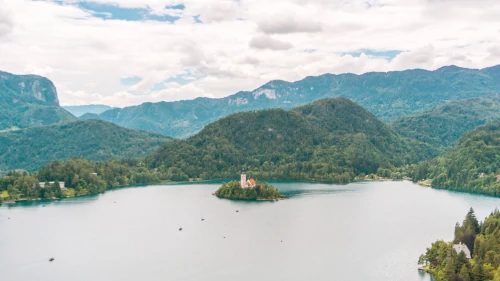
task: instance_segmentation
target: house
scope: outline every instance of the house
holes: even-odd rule
[[[246,174],[244,171],[241,175],[240,184],[241,188],[249,188],[254,187],[256,186],[256,182],[255,180],[251,178],[248,181],[246,178]]]
[[[454,243],[453,248],[457,253],[458,255],[460,252],[464,252],[467,258],[470,259],[471,259],[471,255],[470,251],[466,245],[461,242],[459,244],[455,244]]]
[[[479,174],[479,178],[483,178],[485,175],[484,171],[483,173],[481,173]]]
[[[496,175],[497,181],[498,183],[500,180],[500,174],[498,174]]]
[[[96,173],[91,173],[91,175],[95,176],[99,175]]]
[[[65,190],[66,189],[65,187],[65,183],[63,182],[59,182],[59,186],[61,190]],[[39,182],[40,189],[41,188],[45,188],[45,182]],[[53,181],[51,182],[48,183],[52,185],[56,182]]]

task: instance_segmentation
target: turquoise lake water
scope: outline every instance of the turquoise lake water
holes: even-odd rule
[[[483,219],[500,204],[500,199],[431,189],[406,182],[365,182],[346,185],[336,185],[301,183],[275,183],[276,187],[291,199],[278,202],[238,202],[218,199],[211,195],[217,188],[216,184],[153,186],[122,189],[91,197],[68,199],[57,202],[41,202],[0,206],[0,279],[8,281],[26,280],[119,281],[138,280],[231,280],[324,280],[419,281],[430,280],[429,276],[417,272],[417,258],[436,239],[452,240],[455,222],[462,220],[470,207],[474,207],[478,218]],[[52,257],[56,258],[52,263],[47,260]]]

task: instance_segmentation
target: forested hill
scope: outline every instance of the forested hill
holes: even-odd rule
[[[391,124],[392,128],[398,133],[403,136],[416,139],[438,148],[443,152],[449,147],[455,144],[465,133],[489,122],[500,120],[500,94],[490,96],[451,102],[443,106],[440,106],[416,115],[402,117]]]
[[[125,158],[142,158],[171,139],[161,135],[147,132],[126,129],[105,121],[95,120],[86,121],[78,121],[48,126],[43,126],[15,131],[0,133],[0,170],[24,169],[30,171],[36,171],[52,160],[63,160],[76,157],[97,161]]]
[[[440,158],[430,161],[422,163],[415,168],[414,175],[415,180],[420,180],[428,178],[432,179],[432,187],[439,188],[500,196],[500,183],[495,176],[500,173],[500,122],[495,122],[491,124],[483,126],[463,136],[456,145]]]
[[[254,112],[236,113],[207,126],[198,134],[184,141],[174,141],[166,144],[153,154],[147,157],[146,162],[151,168],[159,168],[159,172],[179,172],[190,178],[215,179],[237,176],[243,167],[247,168],[252,176],[262,179],[300,179],[342,182],[348,182],[361,173],[375,173],[377,169],[410,163],[434,156],[435,151],[425,145],[400,137],[372,114],[350,100],[343,98],[321,100],[289,111],[281,109],[271,109]]]
[[[362,75],[348,74],[335,75],[331,74],[305,78],[297,82],[271,81],[252,91],[243,91],[221,99],[199,98],[192,100],[170,102],[146,103],[136,106],[109,110],[98,115],[90,114],[81,118],[95,118],[105,120],[130,128],[151,131],[174,137],[187,137],[199,131],[206,125],[232,113],[274,108],[291,109],[324,98],[342,96],[353,100],[384,121],[392,121],[402,116],[414,114],[438,105],[442,105],[450,101],[490,95],[500,92],[500,66],[479,70],[448,66],[433,71],[421,70],[411,70],[388,72],[367,73]]]
[[[16,128],[24,128],[41,125],[48,125],[64,121],[77,119],[72,115],[60,107],[57,94],[56,89],[52,82],[46,78],[34,75],[16,75],[0,71],[0,131]]]

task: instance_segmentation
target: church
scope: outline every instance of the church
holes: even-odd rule
[[[246,177],[246,173],[242,171],[240,183],[241,188],[249,188],[254,187],[256,186],[256,182],[255,180],[251,178],[247,181]]]

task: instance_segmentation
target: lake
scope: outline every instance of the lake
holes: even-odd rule
[[[452,240],[455,222],[462,221],[470,206],[474,208],[478,218],[483,219],[500,204],[500,199],[431,189],[408,182],[365,182],[346,185],[336,185],[301,183],[274,183],[276,187],[291,199],[278,202],[238,202],[219,199],[211,195],[219,185],[206,184],[155,186],[120,189],[96,196],[63,200],[58,202],[36,202],[0,206],[0,275],[2,280],[10,281],[25,280],[119,281],[134,280],[249,280],[328,280],[415,281],[430,280],[429,276],[417,272],[417,261],[420,254],[437,239]],[[47,260],[52,257],[56,258],[52,263]]]

